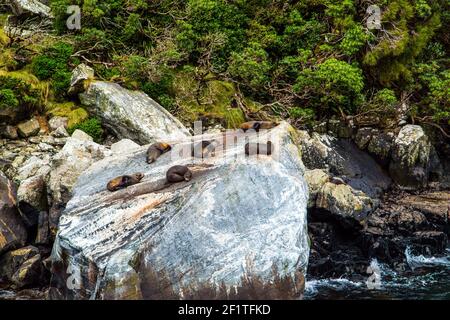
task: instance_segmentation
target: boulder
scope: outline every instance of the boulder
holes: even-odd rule
[[[40,254],[37,254],[25,261],[18,269],[13,275],[11,279],[14,289],[21,289],[25,287],[30,287],[36,284],[39,284],[42,278],[43,274],[43,266]]]
[[[56,117],[52,117],[48,122],[49,127],[51,131],[54,131],[62,127],[65,129],[67,129],[68,123],[68,118],[66,117],[54,116]]]
[[[46,18],[50,18],[52,17],[51,13],[51,9],[46,5],[39,1],[35,0],[10,0],[10,6],[14,14],[14,15],[18,16],[26,13],[31,14],[38,15]]]
[[[148,291],[158,292],[158,287],[172,293],[188,286],[198,288],[197,284],[214,286],[223,283],[228,288],[239,285],[245,274],[259,277],[264,281],[273,281],[273,266],[281,277],[291,277],[306,269],[309,250],[306,220],[308,192],[303,175],[304,170],[299,151],[291,135],[295,130],[285,122],[277,127],[260,135],[260,141],[267,141],[269,135],[275,147],[272,156],[244,156],[244,133],[237,131],[232,133],[203,136],[204,139],[217,139],[219,143],[213,157],[197,160],[191,158],[191,139],[185,139],[172,143],[172,151],[163,155],[150,165],[145,162],[146,147],[141,147],[140,151],[111,156],[97,162],[84,172],[73,189],[73,195],[61,217],[59,229],[52,253],[52,275],[50,297],[70,299],[136,299],[153,297]],[[134,186],[112,193],[105,188],[108,181],[116,176],[135,172],[144,172],[144,179]],[[193,176],[191,181],[168,185],[165,176],[167,169],[175,165],[190,165]],[[255,141],[257,134],[249,134],[249,141]],[[184,157],[178,157],[180,150],[187,151]],[[231,144],[235,137],[239,139],[236,145]],[[224,137],[228,143],[223,150]],[[202,139],[196,136],[196,144]]]
[[[357,191],[347,185],[341,184],[337,185],[327,181],[321,189],[317,196],[316,204],[316,208],[325,210],[338,218],[342,218],[352,222],[356,221],[357,222],[363,221],[376,205],[373,199],[372,199],[360,191]]]
[[[26,138],[37,135],[39,132],[41,128],[38,120],[34,118],[30,120],[22,123],[21,123],[17,126],[19,135],[24,138]]]
[[[45,175],[37,175],[32,177],[28,178],[20,183],[17,193],[17,200],[18,198],[19,207],[30,206],[38,210],[46,210],[47,208],[46,190],[45,181]]]
[[[39,254],[39,250],[33,246],[28,246],[22,248],[5,253],[0,259],[0,282],[8,283],[12,281],[13,276],[23,263],[32,257]]]
[[[72,72],[72,76],[71,79],[69,92],[72,93],[79,93],[85,90],[85,81],[88,80],[93,80],[94,78],[94,70],[90,67],[82,63],[82,64],[78,65]]]
[[[57,138],[65,138],[69,137],[69,135],[66,129],[62,126],[59,127],[51,133],[51,136]]]
[[[50,225],[54,233],[57,227],[60,214],[66,203],[71,197],[73,187],[79,176],[93,163],[103,158],[111,152],[107,148],[85,138],[85,136],[90,137],[83,132],[76,130],[71,138],[69,138],[64,146],[53,158],[51,164],[51,170],[46,182],[49,208],[50,208]]]
[[[369,143],[368,142],[367,150],[373,155],[382,163],[387,164],[390,158],[391,152],[392,143],[395,135],[391,132],[381,132],[376,130],[372,132],[372,136]]]
[[[113,144],[112,144],[110,148],[113,153],[119,154],[130,153],[132,152],[140,149],[139,145],[133,141],[129,139],[123,139]]]
[[[432,148],[431,143],[421,126],[415,125],[405,125],[400,131],[397,137],[395,138],[392,150],[392,158],[388,168],[391,176],[396,183],[405,189],[414,189],[422,187],[426,185],[428,181],[430,152]]]
[[[354,189],[362,191],[368,196],[376,198],[381,196],[385,190],[387,190],[391,184],[391,180],[378,163],[368,154],[357,147],[355,143],[346,139],[340,139],[327,135],[322,135],[315,133],[309,134],[305,131],[299,131],[299,139],[302,149],[302,159],[308,169],[323,169],[329,172],[333,176],[342,178],[343,181]]]
[[[78,129],[76,129],[72,134],[71,138],[76,139],[82,141],[88,141],[92,142],[93,140],[93,138],[83,131]]]
[[[330,178],[328,174],[324,170],[320,169],[314,169],[312,170],[306,170],[304,176],[309,188],[309,193],[308,208],[314,207],[316,203],[317,195],[325,183],[329,182]]]
[[[15,178],[18,182],[20,182],[32,177],[40,175],[46,177],[51,170],[50,161],[50,156],[44,156],[41,158],[37,156],[32,156],[22,163],[18,169]]]
[[[18,135],[17,128],[13,126],[7,125],[5,126],[0,128],[1,132],[1,136],[7,139],[17,139],[18,137]]]
[[[0,255],[9,250],[23,246],[27,238],[26,228],[24,227],[17,209],[16,188],[14,184],[0,171]]]
[[[375,129],[368,127],[359,128],[355,136],[355,142],[357,145],[361,150],[365,150],[369,144],[370,141],[372,137],[376,132],[376,129]]]
[[[142,145],[151,143],[161,140],[177,140],[185,138],[190,135],[187,129],[165,109],[149,97],[143,92],[128,90],[117,84],[113,83],[98,81],[94,81],[89,86],[86,92],[80,94],[80,99],[90,112],[100,118],[103,125],[116,135],[120,139],[130,139]]]

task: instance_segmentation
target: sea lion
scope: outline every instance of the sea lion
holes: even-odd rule
[[[129,175],[125,175],[117,177],[109,181],[107,185],[107,189],[112,192],[119,190],[138,183],[141,181],[145,174],[141,173],[134,173],[136,174]]]
[[[192,146],[191,155],[192,157],[199,158],[206,158],[210,156],[215,150],[216,146],[218,145],[218,141],[216,140],[203,140],[197,144]]]
[[[252,129],[256,131],[257,132],[259,132],[260,129],[269,129],[274,128],[277,124],[273,122],[269,121],[250,121],[248,122],[243,123],[240,125],[240,129],[241,129],[245,132],[248,130]]]
[[[148,148],[147,153],[147,163],[152,163],[163,154],[171,150],[171,146],[166,143],[158,142],[153,144]]]
[[[174,183],[186,181],[190,181],[192,177],[192,173],[187,166],[177,165],[172,167],[167,171],[166,176],[167,182],[172,183]]]
[[[245,153],[247,156],[252,155],[271,155],[273,151],[273,145],[271,141],[269,141],[265,144],[261,143],[247,143],[245,146]]]

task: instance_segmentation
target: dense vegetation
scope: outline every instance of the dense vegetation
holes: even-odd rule
[[[449,2],[445,0],[381,0],[376,2],[325,0],[286,1],[268,0],[193,0],[183,1],[158,0],[51,0],[50,4],[55,16],[54,26],[63,41],[43,49],[32,61],[32,72],[40,79],[50,81],[57,100],[74,99],[66,95],[70,69],[80,62],[86,62],[94,67],[98,77],[120,83],[130,88],[143,90],[165,107],[182,118],[188,114],[193,118],[207,114],[228,117],[228,126],[243,117],[232,108],[240,108],[246,117],[280,116],[295,119],[298,124],[335,116],[347,119],[361,115],[383,115],[393,120],[401,104],[406,110],[410,121],[436,124],[447,129],[450,122],[450,99],[449,42],[448,29],[450,18]],[[220,91],[210,89],[213,81],[228,89],[226,83],[233,83],[233,91],[223,108],[205,111],[205,102],[211,94],[222,95]],[[70,31],[66,29],[67,5],[78,4],[82,10],[82,30]],[[366,27],[370,15],[365,12],[370,4],[379,4],[382,13],[380,30]]]

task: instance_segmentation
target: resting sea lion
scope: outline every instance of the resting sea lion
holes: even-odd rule
[[[247,156],[252,155],[271,155],[273,151],[273,145],[271,141],[268,141],[267,144],[257,143],[247,143],[245,146],[245,153]]]
[[[171,146],[169,144],[165,143],[158,142],[151,145],[147,151],[147,163],[152,163],[163,154],[171,150]]]
[[[218,141],[216,140],[203,140],[194,146],[194,145],[193,145],[191,153],[192,157],[201,158],[206,158],[210,156],[215,150],[216,146],[218,145]]]
[[[192,173],[189,169],[188,167],[179,165],[177,165],[172,167],[167,171],[166,176],[167,182],[172,183],[174,183],[186,181],[190,181],[192,177]]]
[[[145,174],[141,173],[134,173],[136,174],[129,175],[125,175],[117,177],[109,181],[107,185],[107,189],[112,192],[119,190],[138,183],[141,181]]]
[[[252,129],[256,131],[257,132],[259,132],[260,129],[269,129],[274,128],[277,124],[273,122],[269,121],[250,121],[241,124],[240,129],[241,129],[245,132],[248,130]]]

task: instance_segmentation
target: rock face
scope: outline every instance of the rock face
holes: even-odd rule
[[[0,172],[0,255],[7,251],[24,245],[27,237],[26,229],[23,225],[16,207],[16,188],[14,184],[4,176],[2,172]]]
[[[48,178],[47,185],[48,202],[50,209],[50,224],[53,231],[55,231],[58,224],[59,217],[62,210],[67,202],[71,197],[73,187],[79,176],[94,162],[102,159],[111,152],[107,148],[89,140],[85,136],[90,137],[83,132],[84,135],[74,133],[74,135],[68,139],[66,143],[59,153],[54,156],[51,162],[52,169]]]
[[[125,138],[130,139],[142,145],[154,142],[163,139],[173,140],[182,139],[190,135],[188,130],[175,118],[161,106],[142,92],[128,90],[116,84],[107,82],[93,81],[89,86],[85,93],[80,94],[80,100],[88,108],[90,112],[97,115],[105,126],[113,132],[121,139]]]
[[[276,267],[281,276],[292,276],[299,270],[304,271],[308,262],[309,247],[307,239],[306,211],[308,192],[303,176],[304,168],[292,136],[293,129],[287,123],[283,123],[260,137],[266,140],[269,133],[276,148],[272,156],[244,156],[244,140],[223,150],[223,137],[229,142],[239,133],[211,135],[204,139],[216,138],[219,142],[214,156],[195,163],[191,157],[178,158],[174,156],[184,147],[190,155],[191,145],[190,138],[171,143],[174,148],[150,165],[145,162],[146,147],[124,154],[115,154],[96,163],[83,173],[73,190],[73,197],[68,204],[60,221],[60,226],[52,253],[52,276],[50,296],[54,298],[81,299],[93,298],[104,299],[116,299],[143,298],[148,273],[139,270],[155,271],[159,281],[167,280],[170,288],[175,290],[198,283],[217,284],[224,282],[227,287],[237,285],[245,274],[255,274],[267,280],[272,278],[272,267]],[[105,190],[106,183],[116,176],[135,172],[145,173],[144,179],[137,185],[112,193]],[[193,175],[192,181],[169,185],[165,184],[166,170],[174,165],[189,164]],[[249,140],[257,139],[255,134]]]
[[[426,185],[428,181],[430,155],[432,146],[427,136],[421,127],[416,125],[405,125],[400,131],[394,142],[392,153],[392,157],[389,169],[390,174],[397,183],[405,188],[412,189]]]

